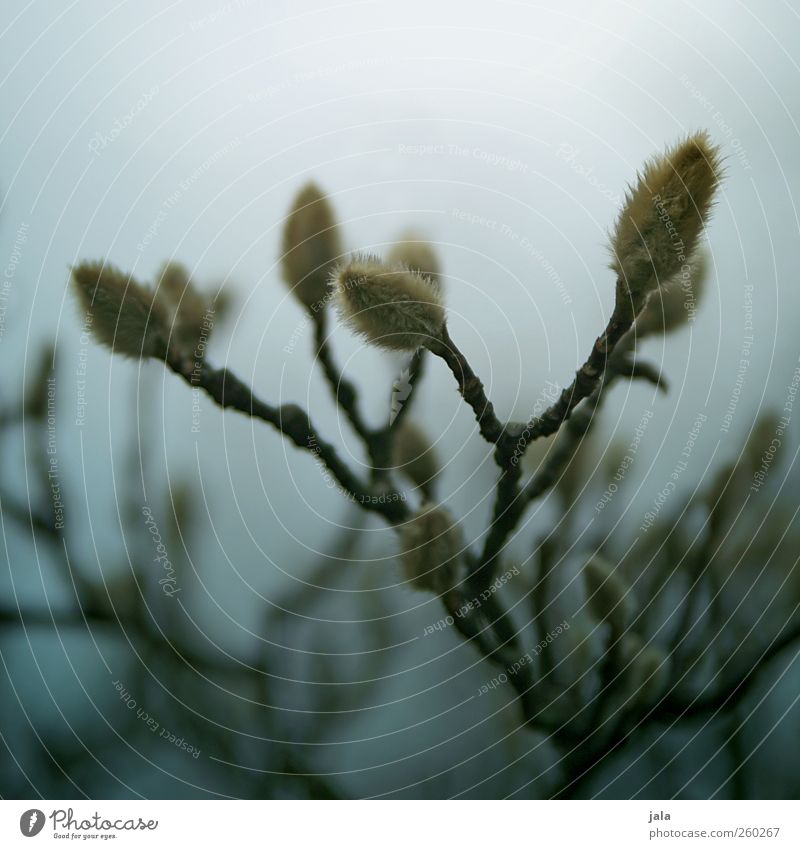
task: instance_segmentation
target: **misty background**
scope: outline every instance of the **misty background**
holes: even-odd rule
[[[666,397],[645,384],[618,384],[606,400],[592,463],[600,469],[611,445],[627,445],[646,410],[653,410],[625,488],[601,514],[614,534],[634,533],[679,458],[698,413],[708,416],[678,490],[691,494],[715,464],[736,458],[759,413],[783,405],[798,358],[798,150],[800,18],[791,4],[619,2],[217,2],[9,2],[0,30],[0,128],[1,400],[12,401],[31,378],[40,345],[56,339],[56,437],[59,474],[79,568],[103,582],[130,571],[146,525],[124,522],[125,504],[148,505],[165,526],[171,487],[181,486],[201,505],[180,577],[181,628],[199,643],[238,656],[256,639],[284,645],[290,677],[309,680],[302,664],[336,637],[351,647],[344,682],[374,681],[372,689],[354,685],[331,733],[313,747],[313,771],[333,773],[346,795],[512,794],[542,768],[542,752],[518,738],[505,691],[471,701],[475,682],[454,675],[471,661],[450,634],[422,639],[423,628],[443,615],[438,601],[404,587],[391,593],[392,626],[405,644],[375,663],[369,605],[403,580],[394,558],[395,533],[370,516],[363,520],[325,480],[316,462],[260,423],[218,409],[190,389],[156,363],[123,361],[85,340],[78,311],[67,292],[70,266],[83,258],[104,258],[150,282],[165,259],[181,261],[208,292],[222,286],[233,306],[211,341],[209,362],[227,366],[271,403],[296,402],[309,409],[318,428],[358,465],[365,460],[310,356],[313,330],[279,277],[281,225],[297,190],[312,178],[330,195],[348,249],[382,253],[409,228],[434,242],[444,271],[450,332],[483,380],[500,418],[527,419],[548,380],[566,386],[608,318],[615,295],[606,239],[628,186],[647,157],[704,127],[725,155],[726,177],[707,237],[713,266],[710,284],[693,324],[665,340],[645,340],[643,350],[671,382]],[[60,632],[19,634],[3,642],[4,793],[43,791],[69,787],[53,766],[41,772],[36,736],[84,738],[123,709],[97,654],[114,670],[128,647]],[[444,465],[440,495],[473,540],[483,533],[490,515],[496,470],[449,372],[431,361],[413,411]],[[78,774],[72,795],[237,795],[215,761],[161,748],[153,756],[115,742],[110,731],[102,783]],[[301,583],[343,524],[366,524],[337,598],[313,610],[310,644],[262,624],[283,588]],[[14,605],[60,610],[73,592],[53,556],[4,523],[0,593]],[[333,342],[339,362],[359,384],[370,421],[385,422],[403,358],[377,351],[337,327]],[[780,794],[794,765],[775,759],[774,721],[798,728],[796,663],[766,706],[760,735],[749,742],[763,795]],[[296,745],[308,745],[301,695],[278,726],[248,726],[232,696],[227,707],[210,707],[213,695],[190,698],[192,709],[231,731],[234,762],[247,765],[247,747],[296,727]],[[21,429],[0,448],[6,479],[25,501],[37,445]],[[516,534],[513,551],[521,562],[557,514],[546,498]],[[614,787],[622,795],[639,792],[647,766],[638,765]],[[685,793],[710,794],[721,780],[712,767]],[[742,378],[739,352],[750,334],[753,346]],[[163,698],[181,697],[159,678]]]

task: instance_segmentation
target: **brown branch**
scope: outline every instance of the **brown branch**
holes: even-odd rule
[[[444,360],[456,379],[459,391],[465,401],[472,409],[479,426],[480,433],[489,443],[498,444],[506,429],[496,415],[492,404],[486,396],[483,384],[474,372],[465,357],[452,340],[445,324],[439,341],[429,344],[429,350]]]
[[[337,480],[347,495],[367,509],[382,514],[392,525],[407,519],[408,510],[402,500],[389,498],[379,501],[372,490],[364,484],[340,458],[334,446],[324,441],[312,424],[307,413],[296,404],[286,404],[275,407],[257,398],[249,387],[226,368],[213,369],[204,360],[194,364],[180,359],[168,359],[167,366],[192,386],[201,388],[223,409],[232,408],[249,416],[267,422],[298,447],[315,455],[324,464]]]
[[[588,358],[578,371],[572,383],[563,390],[556,402],[541,414],[531,420],[520,438],[524,448],[535,439],[555,433],[570,416],[577,405],[583,400],[602,388],[604,376],[612,356],[619,343],[632,327],[635,316],[634,310],[624,305],[617,304],[603,333],[596,339]]]
[[[458,588],[446,594],[442,599],[446,608],[453,618],[453,624],[466,641],[473,644],[485,660],[500,667],[506,674],[509,683],[518,694],[522,714],[529,726],[546,732],[547,729],[536,724],[539,714],[534,698],[535,682],[533,678],[533,670],[531,664],[517,665],[524,654],[518,647],[517,634],[506,611],[491,596],[481,604],[485,625],[481,625],[474,611],[464,613],[463,607],[468,598]]]
[[[344,375],[335,363],[327,335],[327,314],[321,311],[313,315],[316,356],[339,407],[343,410],[368,452],[372,469],[371,482],[376,489],[382,489],[387,484],[392,467],[392,446],[394,434],[400,423],[408,414],[414,395],[410,395],[393,420],[381,427],[373,428],[366,422],[360,411],[357,387]],[[414,387],[423,373],[425,349],[419,349],[413,356],[409,365],[409,381]]]
[[[531,502],[545,493],[556,483],[568,465],[595,418],[602,394],[602,381],[583,407],[566,422],[565,436],[553,449],[550,457],[541,470],[521,489],[518,484],[522,464],[511,467],[517,471],[516,477],[505,471],[498,484],[493,521],[485,542],[481,559],[481,570],[491,574],[509,537],[519,523],[525,511]]]
[[[555,433],[569,420],[576,406],[585,399],[591,397],[589,417],[574,428],[572,442],[576,442],[575,433],[582,437],[588,427],[606,381],[605,377],[614,353],[633,325],[635,314],[631,308],[617,305],[603,333],[596,340],[589,356],[570,385],[549,408],[526,424],[513,423],[503,424],[499,421],[480,381],[451,338],[445,325],[441,340],[430,347],[431,351],[445,360],[456,378],[462,396],[474,412],[482,436],[489,442],[496,445],[495,460],[501,469],[490,530],[485,543],[478,572],[479,577],[491,576],[502,548],[518,523],[529,501],[551,486],[563,469],[552,464],[547,468],[548,477],[542,477],[524,491],[520,489],[521,460],[529,444],[537,438]],[[644,378],[662,385],[660,376],[649,366],[624,359],[622,355],[623,343],[617,354],[618,373],[633,378]],[[573,445],[559,454],[560,462],[575,452]]]
[[[629,715],[623,716],[600,746],[591,746],[589,738],[572,738],[564,741],[574,747],[575,756],[568,765],[568,778],[552,797],[578,797],[583,784],[592,774],[596,766],[614,753],[622,750],[637,734],[641,733],[656,723],[673,724],[678,721],[695,720],[722,715],[728,716],[755,687],[760,671],[783,651],[800,639],[800,620],[780,636],[776,636],[743,676],[734,678],[707,697],[700,695],[691,700],[667,695],[645,713],[633,717]],[[795,651],[792,663],[800,654],[800,646]]]
[[[327,314],[323,309],[313,315],[312,320],[314,325],[316,357],[320,364],[326,379],[331,388],[337,403],[352,424],[353,428],[368,446],[373,432],[362,416],[358,401],[358,391],[355,385],[347,378],[343,374],[335,363],[329,342]]]
[[[517,526],[527,505],[519,486],[521,474],[521,464],[515,464],[503,470],[498,481],[491,525],[485,541],[478,572],[488,580],[494,572],[500,555],[509,537]]]
[[[521,489],[517,485],[520,475],[519,471],[515,476],[507,469],[499,480],[492,524],[485,543],[481,559],[482,567],[491,573],[508,538],[517,526],[529,504],[549,491],[562,475],[594,422],[607,386],[620,377],[646,380],[665,391],[667,383],[650,364],[614,358],[610,367],[604,372],[591,395],[586,399],[584,404],[565,421],[563,434],[550,453],[548,460],[538,473]],[[521,470],[521,464],[517,463],[511,468]],[[519,438],[515,444],[520,445]]]

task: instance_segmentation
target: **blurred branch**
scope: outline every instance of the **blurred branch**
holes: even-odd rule
[[[339,369],[334,360],[328,336],[328,326],[327,313],[323,308],[313,314],[312,318],[315,334],[315,345],[316,359],[320,363],[325,377],[334,395],[336,402],[346,415],[356,432],[368,447],[372,436],[372,431],[364,419],[359,408],[357,388]]]
[[[366,509],[382,514],[392,525],[407,518],[408,509],[400,499],[377,500],[372,490],[360,480],[340,458],[334,446],[324,441],[312,424],[306,412],[297,405],[287,403],[276,408],[257,398],[250,388],[225,368],[212,370],[204,360],[195,365],[177,358],[169,358],[167,365],[191,386],[199,386],[223,409],[232,408],[249,416],[267,422],[292,441],[296,446],[317,456],[330,471],[348,495]]]

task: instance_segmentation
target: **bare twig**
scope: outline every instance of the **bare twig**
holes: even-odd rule
[[[709,695],[688,699],[668,694],[644,713],[624,714],[600,745],[592,745],[592,739],[596,739],[595,729],[591,730],[588,737],[561,740],[572,747],[572,757],[568,759],[565,782],[552,794],[554,798],[580,798],[585,784],[591,778],[595,768],[614,754],[625,748],[639,734],[651,728],[654,723],[672,724],[678,721],[697,720],[711,716],[730,715],[753,689],[761,672],[773,659],[800,639],[800,620],[781,634],[776,636],[744,675],[736,676]],[[800,656],[800,648],[796,648],[793,660]]]
[[[392,524],[399,523],[408,517],[408,509],[400,498],[377,499],[374,492],[358,478],[339,456],[334,446],[324,441],[312,424],[306,412],[295,404],[286,404],[275,407],[257,398],[251,389],[227,369],[213,369],[204,361],[194,364],[181,360],[170,359],[167,363],[170,368],[192,386],[201,387],[221,408],[232,408],[269,423],[301,449],[308,451],[318,457],[335,477],[347,495],[361,504],[364,508],[381,514]]]
[[[358,401],[358,392],[354,384],[347,378],[343,374],[335,363],[329,342],[327,313],[321,309],[313,315],[316,356],[322,368],[324,374],[338,404],[348,418],[356,432],[365,443],[369,443],[372,432],[361,413]]]
[[[429,348],[432,353],[442,358],[450,369],[457,381],[460,394],[473,411],[481,434],[489,443],[498,444],[505,430],[504,426],[496,416],[493,405],[486,396],[483,384],[474,372],[463,354],[454,343],[445,325],[439,341],[431,344]]]
[[[635,315],[632,310],[623,308],[617,305],[604,331],[596,340],[586,361],[578,371],[572,383],[563,390],[557,401],[540,415],[531,420],[521,438],[524,446],[538,438],[550,435],[556,432],[580,402],[602,388],[604,375],[615,348],[632,327]]]

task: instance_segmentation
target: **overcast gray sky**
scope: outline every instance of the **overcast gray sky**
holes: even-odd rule
[[[590,348],[614,300],[605,238],[626,187],[646,158],[697,129],[707,128],[726,156],[727,177],[708,234],[714,269],[710,291],[693,325],[663,344],[647,341],[644,351],[665,369],[673,390],[664,398],[641,386],[617,387],[604,412],[603,433],[626,444],[645,411],[654,410],[631,478],[641,489],[628,518],[637,523],[677,460],[699,412],[708,417],[681,488],[688,492],[705,473],[707,460],[734,457],[760,408],[783,403],[797,361],[800,247],[797,212],[800,18],[789,2],[502,2],[475,0],[380,2],[107,2],[84,0],[60,4],[5,0],[0,47],[0,261],[4,265],[1,345],[5,384],[26,367],[39,341],[55,333],[60,354],[59,443],[64,474],[100,544],[116,540],[116,499],[126,488],[125,450],[139,430],[159,477],[203,482],[209,546],[197,565],[208,581],[196,604],[221,603],[243,623],[254,604],[252,591],[278,570],[290,573],[309,547],[321,546],[346,509],[339,495],[324,488],[316,463],[240,416],[222,416],[203,400],[200,432],[190,436],[192,393],[154,365],[115,361],[94,346],[85,352],[76,311],[65,295],[69,265],[82,258],[106,258],[148,280],[166,258],[180,259],[209,287],[223,279],[236,299],[234,315],[212,344],[212,359],[234,369],[268,399],[303,402],[333,441],[355,448],[320,379],[311,376],[310,331],[280,281],[277,265],[281,220],[298,188],[311,177],[330,193],[350,248],[381,251],[410,226],[436,243],[446,277],[451,331],[487,384],[501,417],[526,417],[548,379],[565,385]],[[416,412],[447,463],[444,494],[472,534],[485,526],[494,473],[469,413],[459,404],[451,375],[432,362]],[[338,357],[363,382],[365,402],[374,421],[387,417],[389,390],[403,363],[336,331]],[[129,403],[138,375],[155,396],[138,422]],[[739,371],[750,285],[752,289],[752,349],[743,379]],[[86,355],[85,419],[77,425],[79,370]],[[392,551],[391,532],[381,532],[371,547],[384,557]]]

